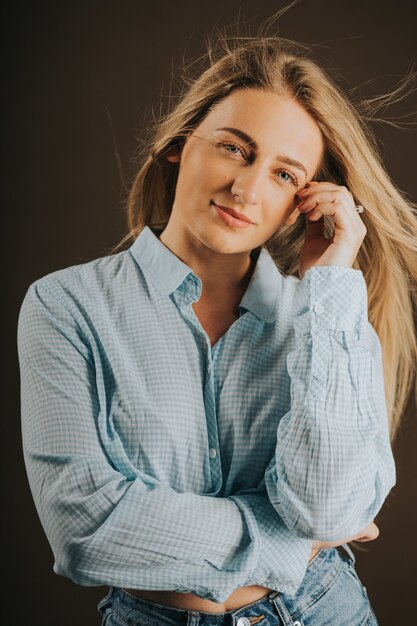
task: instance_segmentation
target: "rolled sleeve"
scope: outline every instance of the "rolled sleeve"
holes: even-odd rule
[[[395,466],[390,443],[383,380],[381,347],[377,334],[368,320],[366,283],[361,271],[339,266],[318,266],[307,271],[297,287],[294,302],[295,349],[287,354],[287,367],[291,382],[291,410],[279,421],[275,454],[265,473],[265,483],[272,503],[290,528],[297,536],[332,542],[356,534],[373,520],[395,482]]]

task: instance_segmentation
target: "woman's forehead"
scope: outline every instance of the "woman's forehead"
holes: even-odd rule
[[[206,118],[213,120],[231,117],[237,117],[244,121],[257,123],[261,122],[266,123],[276,123],[278,114],[297,115],[303,114],[309,117],[313,123],[313,119],[296,99],[296,98],[286,92],[281,94],[259,89],[251,88],[243,88],[234,91],[217,103],[214,104]]]

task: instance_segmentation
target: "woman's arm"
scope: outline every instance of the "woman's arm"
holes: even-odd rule
[[[333,541],[356,534],[366,527],[375,517],[396,480],[395,466],[389,438],[383,379],[381,346],[377,334],[368,320],[366,284],[361,271],[341,266],[317,266],[309,269],[297,285],[294,304],[295,349],[287,355],[287,366],[291,381],[291,410],[281,419],[277,431],[277,443],[275,453],[265,473],[265,482],[271,502],[292,532],[301,537],[324,541]]]
[[[31,489],[39,516],[55,557],[54,571],[82,585],[109,585],[148,589],[168,589],[193,593],[217,602],[224,602],[235,589],[245,584],[248,579],[261,581],[272,569],[280,589],[288,593],[295,592],[304,575],[312,542],[296,537],[285,526],[270,503],[266,492],[248,494],[227,498],[214,498],[192,493],[177,493],[170,486],[138,470],[133,475],[132,468],[109,457],[101,441],[101,433],[105,432],[108,408],[100,405],[96,385],[111,385],[111,381],[99,381],[94,359],[99,358],[86,338],[87,334],[66,304],[64,290],[55,284],[53,290],[41,280],[30,287],[21,308],[18,329],[18,345],[21,376],[21,403],[24,455]],[[114,447],[122,446],[121,442],[113,441]]]

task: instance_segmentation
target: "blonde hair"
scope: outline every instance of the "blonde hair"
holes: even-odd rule
[[[382,346],[385,390],[391,440],[395,437],[414,381],[417,358],[417,344],[413,318],[417,274],[416,251],[417,216],[416,206],[407,200],[390,179],[379,157],[376,142],[367,122],[378,108],[397,97],[404,85],[400,86],[383,101],[378,98],[354,104],[341,91],[334,80],[311,58],[311,50],[305,46],[277,36],[271,36],[261,32],[254,36],[229,36],[218,32],[217,43],[208,42],[208,51],[203,60],[209,60],[208,67],[193,80],[185,75],[182,89],[174,106],[154,123],[139,155],[140,165],[132,183],[128,199],[127,210],[129,233],[113,248],[112,253],[128,242],[132,242],[146,225],[163,229],[169,220],[178,174],[178,164],[169,162],[164,156],[169,149],[178,144],[195,129],[215,104],[238,88],[255,88],[292,95],[312,116],[322,132],[326,148],[324,160],[315,180],[328,180],[347,187],[357,201],[367,209],[361,216],[368,231],[352,267],[362,271],[368,289],[368,317],[379,337]],[[292,224],[283,226],[265,245],[283,274],[298,276],[298,259],[305,235],[305,215]],[[332,234],[331,222],[325,217],[326,237]]]

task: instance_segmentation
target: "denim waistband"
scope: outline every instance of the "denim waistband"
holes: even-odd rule
[[[254,611],[270,606],[282,598],[291,611],[296,605],[300,608],[312,597],[320,594],[331,585],[333,581],[339,574],[342,564],[339,554],[344,559],[348,558],[354,565],[355,556],[351,549],[346,543],[334,549],[322,549],[313,560],[295,596],[287,596],[275,590],[262,598],[250,604],[240,608],[220,613],[214,613],[181,609],[160,604],[145,600],[122,589],[111,587],[107,596],[99,603],[99,611],[104,612],[107,606],[111,606],[116,615],[128,623],[154,623],[158,616],[163,624],[177,624],[182,623],[191,626],[205,620],[209,620],[210,626],[222,626],[225,622],[236,624],[240,615],[247,615]]]

